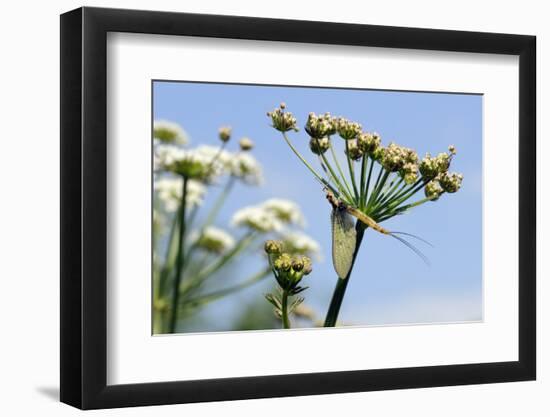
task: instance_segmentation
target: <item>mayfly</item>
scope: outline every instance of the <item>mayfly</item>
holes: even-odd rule
[[[325,187],[326,197],[332,207],[331,217],[332,231],[332,255],[334,267],[339,278],[345,279],[352,267],[357,244],[356,237],[357,234],[352,216],[359,220],[366,226],[384,235],[392,236],[404,244],[418,255],[425,263],[429,264],[426,256],[415,247],[404,239],[395,234],[402,234],[417,238],[429,244],[429,243],[414,235],[398,232],[391,232],[381,226],[373,219],[356,208],[340,200],[329,188]]]

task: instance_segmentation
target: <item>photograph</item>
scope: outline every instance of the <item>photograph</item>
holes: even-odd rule
[[[327,327],[449,324],[483,321],[482,225],[483,95],[468,93],[381,90],[338,87],[265,85],[175,80],[153,80],[151,125],[152,161],[152,334],[160,334],[322,328]]]

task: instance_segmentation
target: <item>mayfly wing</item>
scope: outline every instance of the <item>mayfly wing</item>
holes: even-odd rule
[[[351,216],[343,209],[337,207],[332,210],[331,216],[332,230],[332,255],[334,268],[339,278],[345,279],[351,269],[353,261],[353,257],[356,246],[356,232],[354,222]]]

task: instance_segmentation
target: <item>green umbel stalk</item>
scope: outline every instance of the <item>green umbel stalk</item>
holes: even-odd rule
[[[182,272],[185,261],[185,254],[184,241],[186,229],[186,199],[188,179],[184,176],[183,181],[182,200],[180,205],[180,209],[178,213],[179,223],[178,248],[176,263],[176,274],[174,278],[173,286],[172,303],[170,312],[169,333],[174,333],[176,328],[178,313],[179,298],[180,292],[180,287],[182,276]]]
[[[353,269],[353,267],[363,239],[364,233],[366,229],[362,222],[358,221],[356,223],[356,243],[355,250],[353,254],[352,265],[345,279],[338,278],[337,281],[326,317],[324,324],[324,327],[333,327],[336,325],[339,313]]]

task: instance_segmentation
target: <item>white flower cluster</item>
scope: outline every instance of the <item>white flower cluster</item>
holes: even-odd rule
[[[229,233],[222,229],[212,226],[207,226],[202,232],[194,231],[190,236],[190,240],[196,244],[199,247],[207,251],[215,253],[224,253],[235,247],[235,240]]]
[[[187,144],[189,141],[188,136],[181,126],[176,123],[171,122],[163,120],[155,120],[153,124],[153,132],[154,138],[158,141],[165,143],[169,143],[181,145]]]
[[[174,212],[178,209],[182,195],[182,179],[175,177],[159,177],[161,178],[155,179],[154,188],[157,193],[158,197],[162,202],[166,211],[169,212]],[[190,208],[201,205],[206,191],[206,187],[198,181],[193,180],[189,180],[187,186],[186,204],[188,208]]]
[[[289,200],[276,198],[272,198],[267,200],[260,206],[265,210],[273,214],[276,218],[284,223],[290,223],[298,225],[303,227],[305,224],[305,219],[303,214],[299,206],[294,202]]]
[[[282,240],[285,250],[291,253],[297,254],[301,254],[316,258],[317,260],[321,260],[321,248],[319,243],[315,240],[309,236],[304,233],[295,231],[284,233]]]
[[[291,224],[304,225],[304,217],[298,205],[291,201],[280,199],[271,199],[255,206],[248,206],[241,209],[234,213],[231,223],[234,226],[243,227],[247,227],[254,230],[262,232],[277,232],[282,230],[285,224]]]
[[[263,172],[260,163],[249,153],[244,153],[240,152],[235,154],[221,149],[217,147],[206,145],[202,145],[196,148],[197,153],[210,161],[215,161],[215,170],[218,175],[226,174],[234,176],[238,178],[247,184],[254,185],[259,185],[263,183]]]

